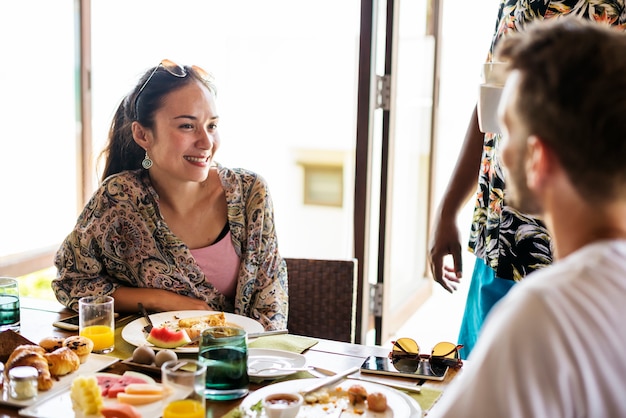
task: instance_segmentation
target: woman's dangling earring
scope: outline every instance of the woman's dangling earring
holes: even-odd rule
[[[142,167],[147,170],[148,169],[152,167],[153,163],[153,162],[149,157],[147,152],[146,150],[145,156],[142,162]]]

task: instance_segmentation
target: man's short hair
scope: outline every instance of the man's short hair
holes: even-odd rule
[[[527,26],[526,30],[503,39],[497,51],[498,59],[509,63],[511,70],[519,70],[521,74],[516,111],[530,134],[537,135],[553,149],[578,192],[596,202],[626,196],[626,34],[603,24],[565,17],[548,21],[540,21]]]

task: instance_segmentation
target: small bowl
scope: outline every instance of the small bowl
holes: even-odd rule
[[[266,396],[263,400],[263,404],[267,418],[295,418],[297,415],[303,402],[303,397],[297,393],[275,393]]]

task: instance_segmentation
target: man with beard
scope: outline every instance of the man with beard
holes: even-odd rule
[[[526,32],[504,39],[498,50],[499,58],[509,64],[509,74],[500,104],[499,113],[504,139],[500,153],[507,170],[507,199],[519,210],[541,216],[552,237],[555,261],[553,265],[533,273],[497,304],[487,318],[483,332],[462,373],[429,413],[428,417],[626,417],[626,364],[623,360],[626,343],[626,328],[622,323],[626,311],[626,117],[626,34],[599,24],[565,18],[531,25]]]

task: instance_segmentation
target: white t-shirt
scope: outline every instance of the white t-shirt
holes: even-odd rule
[[[586,246],[550,267],[536,272],[514,288],[492,310],[465,369],[446,391],[428,414],[428,418],[443,417],[494,417],[503,418],[526,417],[626,417],[626,299],[626,240],[600,241]]]

